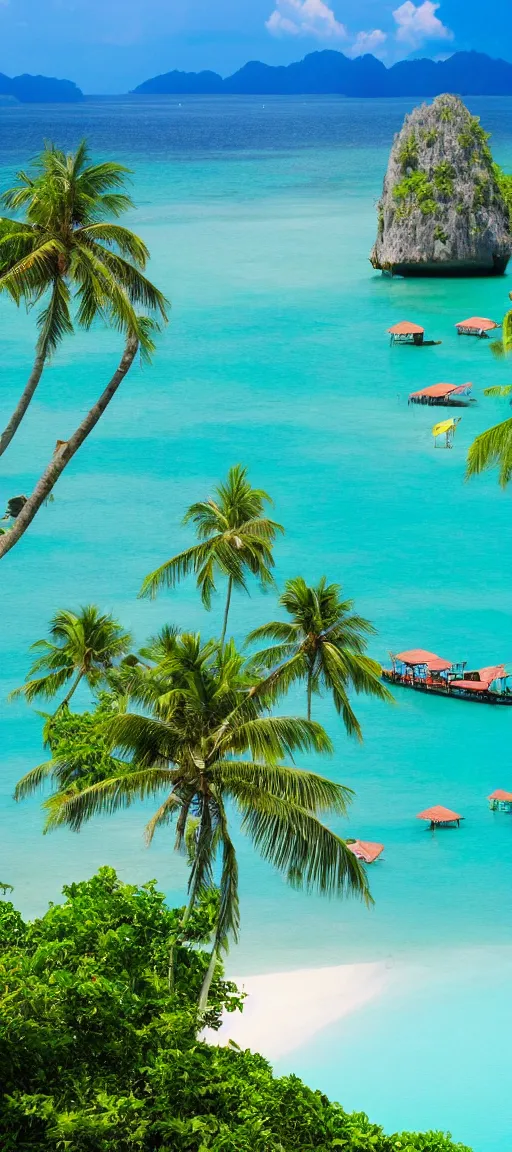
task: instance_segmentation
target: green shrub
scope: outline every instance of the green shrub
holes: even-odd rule
[[[509,223],[512,227],[512,174],[506,174],[498,164],[493,164],[493,172],[498,191],[505,203],[509,217]]]
[[[439,241],[445,244],[448,239],[448,235],[442,228],[439,224],[436,224],[433,236],[435,241]]]
[[[420,135],[423,142],[427,144],[427,146],[432,146],[437,140],[439,136],[439,129],[433,127],[429,129],[422,129]]]
[[[434,184],[438,192],[445,197],[452,198],[454,191],[454,186],[453,182],[455,178],[456,174],[454,167],[450,162],[445,160],[440,163],[434,170],[433,175]]]
[[[487,201],[489,192],[489,185],[486,179],[482,180],[475,181],[473,199],[473,210],[476,211],[484,207]]]
[[[415,168],[418,161],[418,144],[414,131],[409,136],[405,138],[401,145],[399,153],[399,160],[404,172],[409,168]]]
[[[434,195],[434,187],[424,172],[416,171],[393,187],[393,198],[400,204],[408,203],[413,207],[419,208],[424,215],[434,214],[437,210],[437,205]]]
[[[440,111],[440,120],[443,122],[453,122],[454,118],[454,109],[448,104],[442,104]]]
[[[167,977],[169,945],[176,937],[183,910],[170,910],[152,883],[138,887],[122,884],[111,869],[105,868],[89,881],[66,886],[64,904],[50,907],[45,916],[26,925],[9,901],[0,901],[0,1148],[6,1152],[181,1152],[334,1152],[470,1152],[441,1133],[387,1135],[363,1113],[349,1114],[318,1091],[311,1090],[293,1075],[277,1079],[264,1057],[235,1047],[214,1047],[197,1040],[196,995],[208,959],[199,946],[211,928],[209,908],[199,909],[187,926],[187,943],[176,947],[174,989],[169,991]],[[242,1002],[234,986],[222,980],[219,967],[212,989],[210,1024],[217,1025],[221,1009],[236,1010]]]

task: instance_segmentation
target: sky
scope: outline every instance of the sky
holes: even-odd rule
[[[320,48],[335,48],[352,57],[371,51],[388,64],[410,56],[446,57],[455,51],[474,48],[512,60],[512,50],[502,32],[510,25],[512,0],[489,0],[485,10],[490,19],[482,20],[482,0],[291,0],[0,0],[0,71],[12,75],[29,72],[74,79],[86,93],[124,93],[151,76],[176,69],[194,72],[208,67],[226,76],[250,59],[259,59],[271,64],[286,64]]]

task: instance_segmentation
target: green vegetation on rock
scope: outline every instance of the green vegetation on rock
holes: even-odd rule
[[[415,168],[418,161],[418,142],[415,134],[413,131],[402,143],[399,153],[399,160],[405,173],[408,168]]]
[[[406,177],[393,188],[393,198],[399,202],[408,203],[413,207],[419,207],[424,215],[434,214],[438,208],[434,196],[434,186],[425,173],[420,171],[415,171],[410,176]]]
[[[493,166],[493,171],[495,179],[502,197],[507,207],[509,218],[509,222],[512,229],[512,174],[505,173],[501,167],[496,162]]]
[[[453,196],[456,173],[454,166],[449,161],[445,160],[440,163],[434,170],[433,175],[433,181],[438,192],[444,197],[450,198]]]

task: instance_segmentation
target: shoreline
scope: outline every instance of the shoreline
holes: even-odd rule
[[[247,996],[242,1013],[226,1014],[219,1031],[205,1030],[204,1037],[209,1043],[225,1045],[232,1041],[242,1048],[251,1048],[272,1061],[287,1055],[305,1044],[317,1033],[357,1010],[382,993],[390,975],[385,962],[372,962],[317,968],[310,968],[260,975],[230,977]]]

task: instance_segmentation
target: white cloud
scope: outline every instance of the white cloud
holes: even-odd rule
[[[396,35],[396,40],[408,45],[412,49],[418,48],[427,40],[453,39],[453,32],[435,15],[441,4],[426,0],[417,6],[410,0],[406,0],[403,4],[393,11],[393,16],[398,28]]]
[[[387,34],[378,28],[371,31],[360,31],[357,35],[355,40],[348,51],[348,54],[353,57],[357,57],[369,53],[378,56],[382,53],[382,49],[387,40]]]
[[[328,39],[332,38],[345,39],[347,35],[346,27],[337,20],[331,8],[322,0],[276,0],[276,6],[265,25],[268,31],[275,36],[311,36],[321,39]]]

